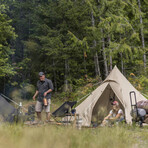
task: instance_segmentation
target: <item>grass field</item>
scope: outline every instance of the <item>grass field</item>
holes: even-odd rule
[[[147,148],[148,146],[148,128],[146,127],[143,128],[127,126],[117,127],[111,127],[89,128],[85,128],[80,130],[73,128],[69,126],[65,126],[65,127],[57,125],[53,125],[48,124],[48,125],[41,126],[37,126],[15,125],[1,125],[0,128],[0,148]]]
[[[40,125],[35,125],[29,126],[20,124],[16,125],[3,124],[1,125],[0,126],[0,148],[148,148],[148,127],[138,128],[140,127],[126,125],[111,127],[86,128],[81,128],[83,129],[79,130],[70,126],[50,125],[52,124]],[[52,110],[54,110],[60,106],[62,102],[60,102],[56,104],[52,104]],[[43,121],[45,118],[45,114],[43,111]]]
[[[4,124],[0,125],[0,148],[148,148],[148,127],[139,128],[139,127],[130,126],[126,125],[111,127],[86,128],[81,128],[83,129],[79,130],[70,126],[50,125],[52,124],[40,125],[35,125],[29,126],[20,124],[16,125],[14,125]],[[62,103],[59,101],[60,102],[53,103],[51,106],[52,112],[58,108]],[[27,108],[32,102],[27,102],[25,107]],[[45,114],[43,111],[43,120],[45,120]]]

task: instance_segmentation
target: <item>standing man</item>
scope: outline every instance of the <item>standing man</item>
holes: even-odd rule
[[[45,107],[46,116],[47,122],[50,121],[50,112],[51,96],[51,92],[52,92],[54,88],[53,87],[52,81],[46,78],[44,73],[43,72],[39,72],[39,79],[41,79],[37,81],[37,89],[33,97],[34,102],[36,99],[37,94],[38,96],[38,98],[36,103],[35,110],[37,114],[38,119],[41,121],[41,113],[43,109],[43,107]],[[45,98],[47,99],[47,106],[44,106],[43,102],[44,97]]]

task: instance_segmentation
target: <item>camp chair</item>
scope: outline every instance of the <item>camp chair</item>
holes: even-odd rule
[[[75,117],[76,115],[76,110],[71,108],[73,108],[73,106],[78,102],[76,101],[72,101],[74,102],[68,101],[65,102],[56,110],[52,113],[52,116],[56,122],[66,124],[72,123],[71,122],[72,117]],[[65,116],[67,120],[65,121],[66,120],[62,121],[62,120]],[[58,118],[62,119],[60,120],[56,119]]]

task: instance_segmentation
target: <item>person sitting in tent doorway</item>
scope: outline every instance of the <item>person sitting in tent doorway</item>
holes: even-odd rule
[[[112,106],[113,108],[109,113],[104,119],[105,120],[103,120],[101,125],[103,126],[110,125],[114,123],[118,123],[124,120],[124,114],[122,109],[120,109],[119,104],[117,101],[113,101],[115,102],[112,102]]]

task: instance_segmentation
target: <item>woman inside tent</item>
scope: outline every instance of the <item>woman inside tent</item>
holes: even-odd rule
[[[109,125],[114,123],[118,123],[124,120],[124,114],[122,109],[120,109],[119,104],[117,101],[115,101],[112,103],[112,107],[113,107],[111,111],[109,113],[104,119],[101,125],[104,126]]]

